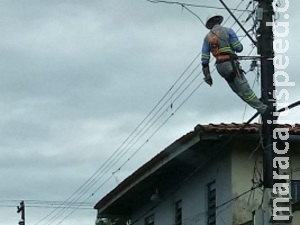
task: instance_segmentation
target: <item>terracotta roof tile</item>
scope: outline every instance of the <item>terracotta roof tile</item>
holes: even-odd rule
[[[256,123],[252,124],[248,124],[248,125],[244,127],[245,123],[232,123],[228,124],[223,123],[219,124],[198,125],[193,129],[195,130],[184,135],[180,138],[176,140],[173,144],[175,143],[184,144],[190,140],[196,135],[200,133],[234,133],[238,131],[239,133],[258,134],[261,127],[261,124]],[[158,164],[163,160],[168,157],[167,151],[162,151],[141,167],[131,175],[128,177],[113,190],[98,202],[95,206],[95,208],[101,207],[107,204],[112,200],[115,195],[120,193],[125,190],[129,185],[135,181],[144,174],[151,168]],[[300,135],[300,124],[296,124],[293,128],[290,124],[283,124],[278,127],[286,128],[290,128],[289,133],[295,135]]]
[[[197,125],[194,130],[206,133],[214,132],[219,133],[231,133],[240,130],[239,132],[244,133],[254,133],[252,134],[258,133],[261,128],[261,124],[256,123],[247,125],[247,126],[242,129],[241,128],[246,124],[244,123],[239,123],[241,124],[236,123],[224,124],[226,123],[223,123],[219,124],[198,125]],[[282,125],[277,125],[281,128],[289,128],[289,133],[292,134],[300,134],[300,124],[295,124],[294,128],[289,124],[280,124]]]

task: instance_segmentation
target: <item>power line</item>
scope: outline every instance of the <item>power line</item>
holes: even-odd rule
[[[152,3],[160,3],[173,4],[177,4],[177,5],[190,7],[201,8],[211,9],[226,10],[222,7],[206,5],[196,4],[186,3],[175,1],[171,1],[155,0],[145,0]],[[248,10],[233,9],[229,8],[232,10],[234,10],[242,12],[246,11]]]
[[[182,106],[194,93],[204,82],[203,80],[188,96],[176,109],[161,125],[157,128],[143,144],[134,152],[133,153],[119,168],[117,171],[122,169],[128,162],[133,157],[143,148],[145,144],[147,144],[152,137],[165,125],[168,121]],[[110,180],[113,176],[113,174],[104,182],[94,191],[92,195],[89,196],[86,200],[87,200],[91,197],[98,191],[102,188],[104,184]],[[72,212],[69,213],[66,217],[61,220],[58,224],[60,224],[64,221],[76,211],[76,207]]]
[[[71,208],[68,206],[58,206],[60,207],[55,206],[39,205],[26,205],[27,208],[38,208],[42,209],[57,208],[61,209],[66,208]],[[94,210],[94,208],[92,207],[82,207],[72,206],[71,209],[75,209],[76,207],[76,210]],[[0,208],[16,208],[16,205],[10,205],[4,204],[0,204]]]
[[[82,190],[82,188],[78,189],[81,190],[80,194],[81,194],[79,198],[83,196],[83,194],[84,194],[96,183],[94,182],[98,182],[98,180],[99,176],[97,179],[94,179],[92,178],[87,181],[91,181],[93,182],[89,184],[92,184],[88,189],[87,186]],[[104,167],[102,167],[93,174],[96,174]],[[111,159],[116,153],[115,151],[114,154],[108,159]],[[58,214],[57,213],[56,218],[62,214],[62,213]],[[79,193],[77,192],[70,197],[72,197],[77,194]],[[88,183],[86,183],[81,186],[82,187],[83,187]],[[135,131],[131,133],[133,133],[137,130],[133,130]],[[125,142],[128,140],[127,138]],[[144,122],[143,120],[142,122]]]
[[[92,177],[78,189],[77,190],[76,192],[71,195],[68,199],[69,200],[75,195],[82,194],[78,197],[82,197],[83,196],[82,193],[85,194],[87,190],[88,190],[97,182],[99,177],[98,177],[95,179],[96,174],[102,169],[103,169],[104,165],[106,165],[111,158],[118,152],[116,150],[113,155],[94,173]],[[196,57],[184,72],[177,80],[173,86],[172,84],[172,86],[162,99],[151,112],[153,112],[153,111],[172,89],[174,88],[175,84],[177,84],[180,79],[186,72],[194,62],[199,56],[200,55],[199,53]],[[59,216],[64,212],[62,211],[61,211],[53,217],[52,218],[51,222],[53,222],[53,219],[57,218]],[[39,222],[37,224],[47,218],[55,212],[53,210],[50,214],[45,217]],[[118,150],[121,149],[121,148],[128,139],[127,138],[125,142],[123,142],[123,143]],[[148,115],[146,118],[150,117],[149,116],[149,113]],[[89,182],[88,186],[85,185]],[[85,187],[83,190],[82,188],[85,186]],[[145,120],[141,121],[144,122]],[[140,125],[142,124],[141,122]],[[136,128],[135,131],[137,130]],[[134,133],[133,131],[132,134]],[[130,137],[132,136],[131,134]],[[80,191],[81,189],[81,193]],[[66,211],[65,209],[64,211]]]
[[[224,147],[240,132],[247,126],[248,126],[251,121],[259,114],[257,113],[249,119],[247,123],[243,125],[240,129],[231,135],[225,142],[226,143],[221,143],[223,144],[214,148],[216,149],[220,149],[217,153],[221,152]],[[228,204],[233,201],[234,201],[240,197],[242,196],[238,196],[234,198],[233,198],[226,202],[216,207],[217,208],[215,209],[220,208]],[[200,167],[198,167],[193,173],[189,175],[186,179],[188,179],[194,174],[199,171]],[[248,192],[257,188],[260,187],[260,183],[259,186],[258,186],[254,188],[252,187],[249,191],[245,191],[247,192],[240,195],[243,195],[248,193]],[[132,223],[133,224],[139,221],[144,215],[141,216],[141,217],[137,219],[138,220]],[[155,208],[157,205],[153,207]],[[191,92],[190,97],[192,94]],[[153,208],[150,209],[153,210]],[[204,213],[206,213],[205,211]]]
[[[259,185],[252,187],[248,190],[216,206],[215,209],[217,210],[222,208],[229,204],[230,204],[234,202],[240,198],[252,192],[258,188],[262,186],[261,185],[260,183]],[[171,196],[171,194],[183,185],[194,175],[200,171],[203,168],[199,166],[199,167],[195,169],[192,173],[185,178],[183,182],[182,182],[177,186],[176,186],[169,192],[168,196],[163,197],[166,199],[169,196]],[[144,213],[138,218],[129,225],[133,225],[137,223],[146,215],[157,207],[159,203],[156,203],[153,207]],[[199,221],[202,217],[208,214],[208,210],[206,210],[202,212],[193,217],[193,220],[195,220],[195,222]],[[223,146],[222,149],[224,146],[223,144]]]
[[[231,202],[235,200],[237,199],[235,198],[233,198],[233,200],[232,198],[230,202]],[[226,202],[226,204],[230,204],[228,203]],[[256,115],[258,115],[257,113]]]
[[[245,0],[241,0],[239,4],[233,9],[229,9],[235,12],[236,11],[241,11],[238,9],[243,2]],[[224,22],[225,24],[231,17],[230,16],[228,17],[227,18]],[[231,27],[233,27],[235,23],[233,24],[232,25]],[[242,10],[243,12],[245,11],[243,10]],[[224,9],[223,7],[222,9]]]
[[[120,170],[130,159],[136,155],[138,151],[140,151],[145,144],[148,143],[151,138],[164,126],[167,122],[182,106],[192,95],[203,83],[205,81],[202,81],[188,96],[177,108],[160,126],[153,132],[150,136],[135,152],[122,164],[118,170]],[[93,194],[89,196],[86,200],[87,200],[94,195],[94,193],[98,191],[104,184],[106,182],[110,180],[113,176],[113,173],[109,178],[96,189],[93,193]],[[69,213],[66,217],[61,220],[58,224],[60,224],[64,221],[76,211],[76,207],[72,212]]]
[[[253,186],[248,190],[235,197],[234,197],[227,201],[215,207],[215,210],[221,209],[220,210],[219,212],[218,210],[217,217],[229,207],[233,204],[240,198],[250,193],[249,198],[253,192],[258,188],[262,187],[262,183],[260,182],[256,182],[258,183],[253,183]],[[231,134],[231,135],[225,143],[225,144],[215,146],[213,149],[219,149],[215,155],[218,154],[223,151],[224,148],[227,143],[228,145],[228,140],[230,141],[237,135],[236,133],[238,133],[245,128],[245,125],[241,128],[235,133]],[[195,223],[208,214],[208,210],[207,210],[197,214],[192,219],[194,222]],[[260,141],[259,143],[255,149],[251,152],[255,152],[258,148],[260,145]],[[222,208],[226,206],[227,204],[227,207],[223,209],[220,208]],[[247,120],[250,121],[251,121],[251,119]],[[194,223],[190,223],[188,224],[192,224]]]
[[[194,59],[192,63],[194,62],[197,57],[199,57],[200,53],[199,53],[195,59]],[[182,76],[175,82],[176,85],[177,82]],[[175,86],[173,85],[170,90]],[[176,91],[175,91],[172,96],[173,96]],[[185,71],[182,75],[186,72],[187,71]],[[157,105],[161,102],[162,101],[160,101]],[[141,121],[143,122],[146,120]],[[164,98],[166,96],[165,94]],[[153,112],[153,111],[154,110],[150,111]],[[188,69],[190,66],[187,68]],[[114,153],[116,153],[115,151]],[[178,90],[178,89],[177,88],[177,90]],[[155,106],[155,108],[156,108],[156,107]],[[150,112],[150,114],[151,114],[151,113]],[[148,115],[149,115],[149,114],[148,113]],[[148,116],[147,115],[147,117],[148,117]],[[136,131],[136,130],[135,129],[135,131]],[[134,132],[133,131],[133,133],[134,133]],[[128,140],[128,139],[127,138],[127,140]],[[99,173],[99,170],[98,171]],[[97,180],[98,180],[98,179],[97,178]]]
[[[69,202],[62,201],[48,200],[38,200],[26,199],[22,201],[29,203],[30,204],[35,204],[52,205],[59,205],[63,203],[65,205],[67,205],[71,203]],[[21,200],[13,199],[0,199],[0,204],[3,203],[19,203],[20,201]],[[88,205],[92,205],[95,203],[89,202],[73,202],[73,204],[81,204]]]
[[[162,112],[156,119],[155,117],[158,113],[174,95],[174,93],[178,92],[178,90],[183,86],[181,85],[177,88],[170,98],[166,100],[165,104],[163,104],[163,105],[158,111],[148,122],[142,129],[143,130],[149,124],[151,120],[155,119],[150,125],[140,136],[135,142],[131,144],[126,151],[123,151],[122,155],[120,155],[118,156],[112,166],[111,164],[109,169],[104,172],[109,172],[107,171],[111,168],[136,144],[138,140],[142,137],[148,132],[150,128],[152,128],[157,121],[165,114],[166,110],[166,109],[162,111]],[[187,86],[174,100],[173,99],[171,105],[173,105],[183,93],[194,81],[198,76],[198,74]],[[193,74],[198,67],[197,65],[196,67],[187,78],[182,82],[185,83],[189,77]],[[148,142],[150,138],[146,139],[148,140],[139,148],[140,150],[142,146]],[[93,194],[100,189],[98,187],[93,193]],[[120,170],[123,165],[122,166],[116,171]],[[151,137],[156,133],[155,131],[155,133],[151,135]],[[104,186],[103,185],[102,183],[100,187]],[[138,133],[138,134],[139,135],[141,132]],[[115,172],[111,174],[113,175]],[[169,106],[166,107],[169,108]],[[174,115],[174,114],[175,113],[171,114]],[[85,191],[84,195],[86,193]],[[130,158],[132,158],[131,156]]]
[[[194,6],[196,5],[192,4],[177,2],[161,1],[159,0],[145,0],[152,3],[159,3],[174,4],[179,5],[197,18],[201,22],[203,26],[206,26],[205,22],[194,12],[187,7],[190,6]],[[243,3],[244,0],[242,0],[237,6],[235,9],[231,9],[234,11],[237,11],[239,6]],[[243,14],[247,11],[248,7],[247,8],[246,10],[243,10]],[[227,21],[230,17],[228,17],[224,23],[228,22]],[[220,37],[218,38],[222,40],[228,42]],[[237,22],[235,20],[235,22],[231,27]],[[223,9],[225,8],[220,8]],[[228,7],[227,9],[229,9]]]
[[[66,204],[62,204],[62,201],[54,201],[36,200],[24,200],[25,203],[26,201],[26,207],[37,208],[54,208],[58,207],[59,208],[65,208],[69,206],[69,203]],[[20,200],[12,200],[0,199],[0,207],[16,207],[16,204],[20,202]],[[81,202],[75,202],[72,207],[80,206],[77,208],[79,209],[93,209],[93,203]]]
[[[73,198],[74,196],[79,194],[81,198],[83,191],[85,194],[98,180],[97,174],[101,171],[100,170],[104,168],[107,164],[121,149],[124,145],[140,127],[143,123],[165,98],[175,86],[187,71],[192,65],[195,61],[200,55],[200,52],[193,60],[190,64],[186,69],[175,82],[163,97],[156,105],[146,117],[121,145],[109,158],[109,159],[105,161],[105,163],[101,165],[101,166],[91,177],[66,200],[67,201]],[[36,224],[38,224],[47,218],[55,212],[57,210],[55,210],[53,211]],[[61,214],[62,210],[60,213]],[[56,216],[58,215],[57,213]]]
[[[243,30],[252,42],[255,46],[256,44],[256,43],[253,38],[249,35],[243,26],[238,20],[233,13],[232,11],[231,13],[231,11],[224,2],[223,0],[219,0],[222,4],[227,10],[230,14],[235,20],[236,24],[237,22],[238,24]]]
[[[164,125],[182,106],[195,92],[204,82],[203,80],[188,96],[176,109],[162,124],[158,127],[144,143],[131,155],[129,159],[122,164],[118,170],[120,170],[134,155],[151,139],[161,128]],[[187,85],[185,90],[180,93],[183,93],[195,79],[193,79],[188,86]]]

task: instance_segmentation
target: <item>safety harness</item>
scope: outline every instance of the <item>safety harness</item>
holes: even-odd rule
[[[227,61],[231,60],[230,54],[221,54],[219,50],[219,43],[218,45],[220,34],[220,29],[218,29],[214,35],[213,32],[209,32],[208,35],[208,40],[211,46],[211,51],[213,55],[216,59],[217,64],[218,63]]]
[[[234,55],[237,56],[234,54],[220,52],[219,47],[220,28],[215,32],[217,33],[209,32],[207,36],[208,38],[208,40],[211,46],[211,51],[216,60],[217,65],[219,63],[230,61],[232,65],[234,71],[236,71],[233,75],[229,80],[231,83],[234,78],[235,75],[240,76],[241,76],[242,72],[237,66],[235,60]]]

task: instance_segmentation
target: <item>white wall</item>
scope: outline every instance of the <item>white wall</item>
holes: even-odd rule
[[[262,149],[255,150],[259,142],[258,138],[257,141],[244,141],[236,144],[233,149],[232,158],[232,192],[233,196],[237,196],[248,190],[252,187],[253,169],[256,161],[258,170],[260,171],[261,175],[263,175],[262,168],[263,164],[262,155]],[[256,190],[244,196],[240,198],[234,203],[233,212],[233,225],[238,225],[247,222],[252,219],[252,211],[257,209],[260,205],[262,201],[263,194],[260,189],[256,189]],[[286,171],[280,171],[280,175],[284,172],[291,175],[291,171],[295,170],[296,168],[300,168],[300,156],[299,145],[290,144],[289,151],[287,155],[291,161],[290,168]],[[291,177],[289,178],[293,179],[300,180],[300,171],[296,172],[293,172]],[[255,174],[259,177],[258,173]]]
[[[293,216],[292,225],[299,225],[300,223],[300,211],[295,211],[297,212],[294,212]]]
[[[174,212],[175,208],[175,202],[181,199],[182,200],[183,222],[185,225],[189,224],[194,225],[206,224],[207,216],[207,184],[215,180],[216,180],[217,202],[218,206],[231,199],[231,185],[230,178],[231,174],[230,157],[228,153],[226,158],[222,157],[222,163],[220,160],[212,162],[185,182],[184,182],[180,188],[174,191],[154,209],[150,211],[152,203],[141,209],[133,215],[133,221],[140,217],[136,225],[143,225],[145,218],[153,213],[155,217],[155,225],[173,225],[175,216]],[[217,224],[224,224],[220,220],[224,220],[226,224],[231,224],[231,219],[230,212],[231,208],[226,208],[230,205],[226,205],[220,209],[217,218]],[[145,212],[147,212],[145,216]]]
[[[258,172],[255,173],[257,178],[259,179],[260,175],[258,174],[262,172],[262,165],[261,150],[256,149],[259,143],[259,140],[255,141],[249,141],[243,140],[243,141],[236,143],[233,148],[232,157],[232,194],[234,197],[239,196],[249,190],[253,185],[252,180],[254,172],[254,165],[256,160]],[[261,203],[262,195],[262,191],[256,188],[256,190],[244,195],[236,200],[233,205],[233,225],[239,225],[252,220],[252,211],[258,208]]]
[[[260,140],[236,142],[231,153],[228,152],[226,157],[220,156],[221,160],[217,160],[208,163],[208,165],[192,177],[183,183],[181,187],[173,192],[154,208],[153,203],[149,202],[150,203],[133,214],[133,221],[137,220],[136,225],[144,225],[144,219],[149,215],[154,214],[155,218],[155,225],[174,225],[174,212],[175,202],[181,199],[183,210],[183,224],[188,225],[201,225],[206,224],[207,218],[207,184],[216,179],[217,201],[217,207],[231,199],[247,191],[252,187],[253,170],[256,161],[257,166],[256,179],[263,178],[258,174],[260,173],[262,177],[262,149],[256,150]],[[262,192],[259,188],[235,200],[230,202],[217,210],[217,225],[226,224],[235,225],[239,225],[252,220],[252,211],[258,208],[262,200]],[[297,151],[300,146],[291,145],[290,157],[291,163],[291,167],[290,171],[300,167],[300,151]],[[293,224],[298,224],[300,217],[297,212],[294,218]],[[293,179],[300,179],[300,172],[293,172]]]

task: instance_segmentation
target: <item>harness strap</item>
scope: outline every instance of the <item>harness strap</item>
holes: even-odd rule
[[[223,55],[220,54],[216,56],[215,55],[216,59],[217,62],[222,61],[227,61],[231,60],[231,56],[229,54]]]
[[[211,45],[211,51],[214,57],[217,57],[219,54],[219,47],[218,43],[219,39],[220,29],[218,29],[214,35],[210,31],[208,34],[208,40]]]
[[[216,59],[216,63],[220,63],[228,61],[232,61],[231,62],[233,69],[235,75],[240,76],[242,75],[240,70],[237,66],[234,60],[230,54],[224,54],[220,53],[219,48],[219,43],[218,45],[220,34],[220,28],[219,28],[214,35],[213,32],[209,32],[207,36],[208,38],[208,40],[211,45],[211,51],[213,55]]]
[[[220,53],[219,42],[220,32],[220,28],[215,32],[217,33],[209,32],[208,35],[208,40],[211,46],[211,51],[213,55],[216,59],[216,62],[219,63],[227,61],[230,61],[231,59],[229,54],[225,54],[221,52]]]

